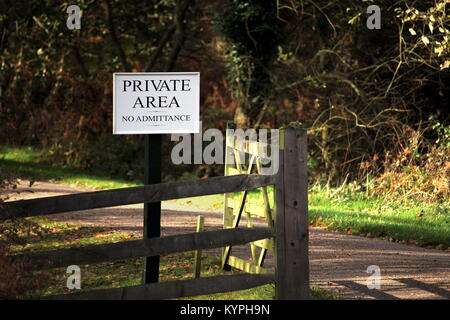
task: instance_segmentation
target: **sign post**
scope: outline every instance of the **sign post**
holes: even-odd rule
[[[145,169],[144,185],[161,183],[162,178],[161,165],[161,154],[162,134],[149,134],[145,136]],[[143,239],[147,239],[155,237],[160,237],[161,215],[161,202],[155,202],[151,203],[144,203]],[[159,256],[154,256],[152,257],[144,257],[143,262],[143,276],[142,280],[144,284],[158,282],[159,276]]]
[[[113,134],[145,134],[145,175],[144,184],[156,184],[161,182],[161,152],[162,134],[177,133],[199,133],[200,127],[199,101],[200,93],[200,74],[196,72],[169,72],[165,73],[114,73],[113,99]],[[144,203],[144,217],[143,238],[146,239],[160,236],[161,220],[161,201],[151,203]],[[159,256],[144,258],[143,283],[158,282],[159,274]]]

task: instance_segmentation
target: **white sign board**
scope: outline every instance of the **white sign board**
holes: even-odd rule
[[[172,72],[170,73],[114,73],[113,114],[113,134],[152,134],[175,133],[199,133],[200,127],[199,123],[200,77],[199,72]]]

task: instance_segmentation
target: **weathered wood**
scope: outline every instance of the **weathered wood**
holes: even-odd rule
[[[265,217],[270,227],[273,227],[274,225],[273,217],[272,212],[270,205],[269,196],[268,197],[267,187],[262,187],[262,193],[264,202],[265,212]],[[260,161],[257,161],[257,165],[258,173],[261,174],[262,170],[262,166]]]
[[[246,215],[246,220],[248,229],[253,227],[253,220],[249,212],[246,212],[244,211]],[[251,253],[253,261],[257,260],[256,259],[256,246],[255,246],[252,241],[250,244]]]
[[[235,218],[233,222],[232,228],[237,228],[239,225],[240,220],[245,206],[246,200],[248,194],[248,190],[246,190],[243,194],[240,201],[238,214],[235,217]],[[226,270],[229,269],[228,266],[228,259],[230,255],[232,247],[233,246],[228,246],[223,250],[222,255],[222,268]],[[251,161],[247,170],[247,174],[251,174],[250,173],[252,169],[255,157],[252,157]],[[242,172],[243,170],[240,163],[237,160],[236,165],[237,169]],[[234,155],[235,155],[236,159],[238,158],[236,151]],[[223,226],[226,227],[228,226]]]
[[[274,251],[274,240],[272,239],[266,239],[262,240],[254,241],[253,244],[258,247],[266,249],[272,252]]]
[[[262,248],[260,254],[260,255],[256,263],[258,267],[262,267],[264,263],[265,259],[265,258],[267,254],[268,249],[264,248]]]
[[[279,155],[279,169],[275,186],[275,250],[274,254],[275,264],[276,285],[275,290],[277,299],[284,299],[281,290],[285,284],[285,273],[284,266],[286,262],[285,242],[284,239],[285,235],[284,231],[285,219],[285,199],[284,195],[285,191],[284,184],[284,150],[280,148]],[[284,128],[283,131],[280,135],[280,139],[284,139]]]
[[[0,220],[10,219],[16,217],[22,217],[37,216],[57,213],[123,205],[147,202],[153,202],[198,196],[249,190],[258,188],[262,186],[272,185],[275,181],[275,175],[269,175],[264,176],[254,175],[245,175],[240,175],[221,177],[216,177],[191,181],[157,184],[144,186],[83,193],[8,202],[3,203],[0,209]]]
[[[276,174],[275,169],[276,171],[276,167],[274,166],[269,172],[269,168],[264,168],[264,170],[260,173],[258,174],[263,175],[267,175]],[[231,168],[228,169],[229,173],[228,175],[235,175],[242,174],[242,172],[237,169],[231,167]],[[230,149],[233,150],[235,149]]]
[[[223,220],[223,224],[224,228],[227,228],[232,226],[233,220],[233,208],[229,207],[225,207],[224,211]]]
[[[233,175],[238,175],[243,173],[237,169],[233,168],[229,166],[229,167],[225,170],[229,172],[224,175],[228,176]]]
[[[268,150],[272,145],[254,140],[257,136],[255,130],[253,138],[239,135],[231,135],[229,129],[236,129],[233,124],[227,126],[227,143],[226,148],[227,154],[225,166],[225,176],[236,174],[249,173],[256,164],[258,175],[262,175],[262,168],[261,158],[268,157]],[[260,217],[265,219],[272,228],[274,225],[272,211],[270,207],[269,200],[266,187],[262,187],[262,194],[264,202],[264,206],[256,205],[246,201],[246,194],[238,199],[236,195],[226,195],[225,199],[224,218],[224,228],[236,227],[243,213],[245,213],[248,227],[253,227],[253,217]],[[268,246],[275,244],[273,241],[267,242],[258,241],[260,242],[251,242],[250,245],[253,263],[247,264],[242,260],[236,257],[232,258],[236,268],[245,268],[241,270],[248,270],[251,265],[259,267],[263,265],[266,254],[268,249],[274,250]],[[228,270],[231,265],[228,264],[228,260],[231,256],[232,247],[228,246],[222,250],[222,268]],[[243,165],[240,161],[240,153],[245,153],[251,155],[247,169],[244,170]],[[262,247],[258,257],[257,251],[257,247]],[[234,161],[228,161],[228,159],[234,159]],[[273,149],[270,154],[273,156]],[[254,273],[256,272],[253,266]]]
[[[252,155],[258,156],[260,158],[270,159],[269,153],[270,147],[271,149],[271,144],[254,140],[250,140],[249,137],[242,137],[238,136],[228,135],[227,138],[227,143],[228,147],[232,148],[235,150],[246,153]],[[234,137],[234,142],[233,140]]]
[[[233,209],[230,205],[230,203],[234,198],[232,194],[226,193],[224,195],[224,204],[223,225],[224,230],[232,225],[233,221]],[[225,150],[225,163],[224,170],[225,168],[224,176],[236,175],[241,174],[237,169],[233,168],[231,158],[234,157],[234,151],[230,148],[228,148],[228,143],[226,143]],[[232,121],[228,121],[227,126],[226,135],[227,137],[230,129],[235,129],[236,125]],[[221,251],[222,262],[224,261],[223,257],[225,256],[227,249],[225,246]],[[223,269],[228,270],[232,269],[229,266],[222,263],[221,265]],[[231,169],[239,172],[235,172],[231,173]]]
[[[253,274],[266,274],[271,273],[271,271],[267,269],[257,265],[253,263],[248,262],[240,258],[234,256],[230,256],[228,262],[229,265],[240,270]]]
[[[248,192],[244,190],[244,193],[241,199],[241,202],[238,214],[236,215],[231,228],[237,228],[239,224],[241,218],[245,203]],[[228,259],[230,255],[232,246],[228,245],[223,251],[222,256],[222,266],[221,264],[222,269],[228,269],[227,266]]]
[[[243,290],[275,282],[272,274],[261,275],[249,274],[238,274],[236,275],[217,276],[197,279],[181,280],[143,285],[100,290],[62,295],[42,297],[39,299],[52,300],[90,300],[94,299],[101,300],[138,300],[167,299],[183,297],[189,297],[206,294],[210,294],[233,291]]]
[[[26,259],[33,263],[42,263],[42,267],[47,267],[47,268],[97,263],[112,260],[146,256],[156,256],[166,254],[204,249],[219,248],[230,244],[234,245],[245,244],[257,240],[273,237],[273,231],[267,228],[235,228],[222,230],[186,234],[156,238],[123,242],[98,245],[93,245],[77,248],[70,248],[44,252],[39,252],[13,256],[10,257],[15,260]]]
[[[309,299],[309,270],[308,247],[308,207],[307,198],[308,194],[307,175],[307,138],[306,131],[297,128],[286,127],[284,138],[283,163],[276,186],[277,205],[276,235],[277,241],[277,281],[276,294],[278,299]]]
[[[194,277],[196,278],[200,278],[201,270],[201,266],[202,250],[197,250],[195,251],[194,264]],[[196,232],[203,232],[204,230],[204,216],[198,216]]]
[[[243,195],[240,201],[239,210],[233,222],[232,228],[237,228],[241,219],[242,214],[244,211],[246,200],[248,194],[248,190],[245,190]],[[227,264],[228,266],[228,259],[230,255],[232,247],[233,246],[228,246],[224,249],[222,259],[222,268],[224,269],[228,269]],[[247,171],[247,175],[251,172],[254,158],[252,158],[251,162]],[[238,169],[242,171],[242,169],[239,163],[235,164],[237,165]]]
[[[250,213],[252,217],[256,217],[265,219],[267,221],[268,216],[269,216],[271,220],[272,214],[272,210],[264,205],[260,205],[252,203],[247,202],[244,207],[244,211]],[[239,209],[240,201],[237,199],[230,198],[228,204],[229,202],[229,206],[235,209]],[[269,209],[269,215],[267,212]],[[273,220],[272,223],[273,225]]]
[[[265,218],[270,228],[274,228],[274,223],[270,206],[270,203],[267,191],[267,187],[262,187],[262,192],[264,203],[265,210],[264,215],[265,213]],[[258,267],[262,267],[263,265],[269,248],[265,247],[262,247],[261,250],[259,258],[256,263]],[[257,168],[258,174],[262,174],[262,168],[260,160],[257,160],[256,165],[257,163]],[[253,246],[257,246],[257,245],[254,241],[252,244]],[[269,240],[264,244],[270,244]]]

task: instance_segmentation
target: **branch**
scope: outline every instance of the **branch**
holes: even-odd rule
[[[176,35],[176,39],[167,63],[165,69],[166,72],[169,72],[173,70],[176,61],[186,39],[185,29],[185,25],[184,20],[188,10],[190,4],[191,4],[192,0],[185,0],[182,4],[182,0],[178,0],[176,7],[176,18],[175,23],[176,29],[175,33]]]
[[[74,55],[80,67],[85,78],[89,78],[89,74],[88,69],[87,69],[82,57],[78,44],[74,44],[73,49]]]
[[[165,33],[161,39],[156,50],[153,54],[146,67],[145,68],[145,72],[150,72],[154,67],[156,63],[157,59],[160,55],[166,44],[169,42],[173,35],[176,29],[176,25],[172,25],[171,27],[167,29]]]
[[[119,57],[121,61],[123,67],[126,72],[132,71],[131,70],[130,66],[128,63],[126,55],[124,50],[123,49],[119,39],[117,35],[116,31],[112,14],[112,8],[111,1],[109,0],[105,0],[106,6],[106,13],[108,25],[108,28],[111,35],[112,40],[116,47],[119,53]]]

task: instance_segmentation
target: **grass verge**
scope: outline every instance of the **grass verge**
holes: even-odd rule
[[[118,179],[112,177],[106,173],[97,171],[95,172],[89,172],[68,167],[55,166],[50,163],[42,161],[39,152],[30,147],[12,148],[13,147],[0,146],[0,167],[6,171],[16,175],[19,177],[31,180],[52,180],[64,183],[103,189],[111,189],[115,188],[135,186],[139,184],[138,182]]]
[[[420,202],[398,203],[377,198],[366,198],[364,194],[347,191],[337,192],[332,192],[318,188],[313,188],[310,193],[309,206],[310,223],[315,226],[322,227],[334,231],[404,243],[426,247],[441,249],[447,249],[450,245],[450,203],[428,203]]]

